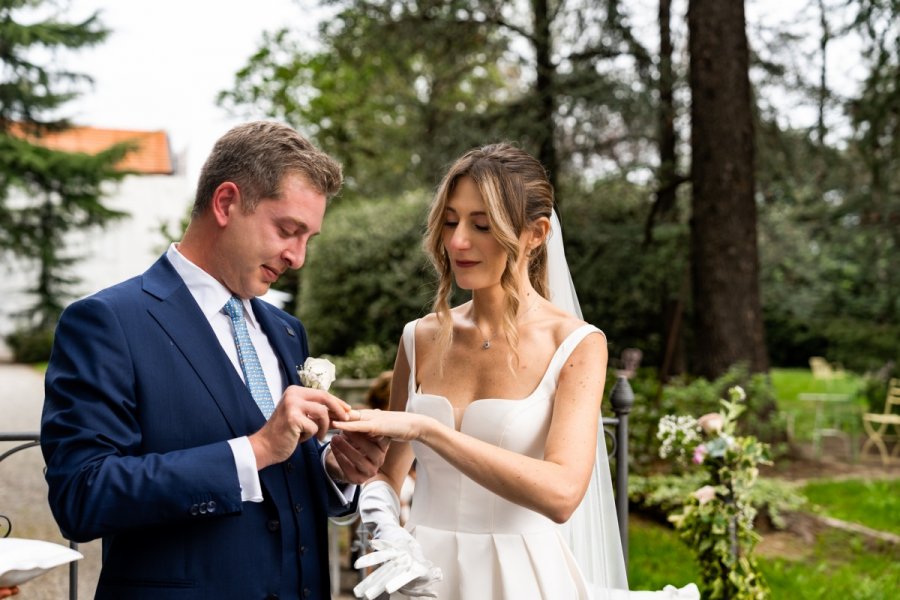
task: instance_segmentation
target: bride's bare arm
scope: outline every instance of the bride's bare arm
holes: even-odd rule
[[[561,370],[543,460],[532,458],[501,448],[459,432],[429,417],[405,412],[363,411],[362,421],[334,423],[337,427],[371,432],[405,442],[417,440],[429,446],[468,477],[506,499],[541,513],[557,522],[565,522],[581,501],[590,478],[597,440],[599,413],[604,388],[607,357],[606,343],[602,335],[589,335],[574,350]],[[408,444],[394,441],[382,469],[391,481],[405,464],[407,470],[412,458]],[[408,381],[409,371],[408,361],[398,353],[394,382]],[[392,409],[396,409],[394,391],[404,398],[399,410],[404,410],[407,390],[392,388]],[[396,453],[410,456],[400,464],[392,455]]]
[[[399,495],[405,477],[409,472],[414,459],[414,454],[408,442],[394,438],[391,443],[386,454],[385,460],[377,475],[373,479],[378,479],[386,481],[391,485],[395,492]],[[405,409],[408,397],[408,383],[410,375],[409,363],[405,355],[404,346],[401,339],[391,380],[390,411],[382,414],[390,414],[396,410],[405,414]],[[382,411],[365,411],[369,412],[382,413]]]

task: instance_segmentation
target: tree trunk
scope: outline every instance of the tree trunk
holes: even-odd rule
[[[757,216],[754,195],[754,156],[751,96],[748,74],[748,49],[743,2],[734,0],[691,0],[688,9],[690,63],[692,171],[691,261],[695,336],[695,372],[710,378],[720,375],[736,362],[745,362],[752,372],[766,371],[768,367],[761,310],[758,273]]]
[[[547,171],[550,183],[557,189],[559,162],[555,145],[555,116],[556,108],[553,81],[555,71],[552,61],[551,17],[547,0],[532,0],[534,20],[534,46],[536,62],[536,85],[535,90],[538,100],[539,112],[536,127],[539,132],[538,144],[539,148],[538,158]]]
[[[684,180],[677,173],[677,136],[674,123],[676,114],[674,99],[673,45],[671,30],[671,0],[659,0],[658,19],[660,43],[658,87],[659,95],[658,116],[660,161],[656,198],[646,222],[644,242],[646,246],[653,242],[653,230],[655,221],[670,222],[677,220],[676,202],[679,183]],[[671,373],[684,371],[684,348],[681,324],[688,285],[679,285],[676,298],[667,283],[661,291],[662,315],[662,335],[664,352],[659,367],[659,377],[661,382],[667,381]]]

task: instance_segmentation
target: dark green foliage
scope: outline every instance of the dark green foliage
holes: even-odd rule
[[[6,336],[5,340],[12,352],[14,361],[18,363],[32,363],[45,362],[49,360],[51,353],[54,336],[54,328],[22,328]]]
[[[34,267],[36,281],[30,291],[35,297],[34,303],[22,316],[26,327],[33,326],[40,332],[53,327],[67,300],[71,297],[70,286],[76,282],[65,272],[78,257],[65,252],[64,235],[70,231],[101,226],[124,215],[106,207],[101,201],[104,183],[120,179],[126,174],[114,168],[131,146],[118,145],[96,155],[55,151],[40,146],[40,137],[47,132],[66,129],[67,121],[53,116],[59,107],[78,93],[78,84],[90,79],[76,73],[55,69],[52,61],[46,66],[30,61],[36,49],[76,49],[99,43],[108,33],[94,15],[79,23],[68,23],[55,16],[40,21],[32,10],[41,7],[42,2],[34,0],[0,0],[0,188],[0,249],[24,259]],[[16,191],[14,203],[9,200],[11,188]]]
[[[238,112],[246,108],[293,123],[345,163],[347,193],[336,202],[387,197],[434,187],[448,163],[468,147],[502,139],[514,140],[544,160],[549,129],[558,166],[555,172],[569,259],[586,318],[608,331],[612,359],[628,346],[642,349],[645,365],[660,366],[670,356],[669,373],[691,371],[695,365],[687,244],[689,188],[679,186],[673,209],[652,228],[652,243],[644,244],[644,230],[657,185],[646,177],[659,169],[654,147],[659,104],[655,97],[659,62],[634,36],[630,6],[619,1],[532,2],[522,6],[481,0],[417,1],[327,0],[335,14],[321,25],[316,52],[290,29],[270,33],[237,76],[233,89],[221,95],[222,103]],[[767,348],[774,364],[805,366],[810,355],[822,355],[855,370],[875,369],[898,357],[897,328],[900,323],[900,270],[893,266],[900,251],[897,131],[897,4],[862,0],[827,4],[834,37],[857,31],[863,41],[863,88],[850,102],[824,89],[828,117],[823,130],[790,129],[769,99],[788,90],[802,104],[818,99],[816,58],[797,49],[819,32],[795,33],[787,26],[767,34],[750,24],[756,78],[756,179],[761,288]],[[342,353],[370,335],[350,333],[354,326],[338,323],[318,342]],[[405,319],[379,302],[378,320],[394,320],[387,337],[373,342],[393,346]],[[400,301],[398,312],[415,305],[414,317],[428,310],[428,292],[417,289]],[[317,298],[313,289],[300,294],[308,305],[352,304],[350,296]],[[677,139],[686,140],[684,103],[677,101]],[[684,47],[684,22],[672,21],[675,49]],[[849,134],[828,128],[845,108]],[[683,63],[675,64],[677,99],[685,88]],[[365,295],[367,304],[346,312],[368,314],[375,299]],[[675,341],[667,354],[666,337],[680,318]],[[689,172],[689,156],[676,165],[681,174]],[[398,298],[398,291],[384,288],[388,298]]]
[[[36,282],[28,291],[35,295],[35,301],[22,317],[29,323],[40,328],[52,327],[71,295],[71,287],[76,281],[65,273],[77,257],[66,252],[65,235],[71,231],[101,226],[125,214],[107,208],[101,201],[104,183],[122,178],[126,173],[115,170],[114,166],[130,148],[122,144],[95,155],[54,151],[11,136],[0,133],[0,154],[3,158],[1,168],[8,173],[7,182],[24,196],[24,202],[5,207],[4,214],[9,223],[2,241],[10,252],[35,264]]]
[[[453,19],[458,2],[429,2],[398,5],[395,10],[380,3],[345,2],[338,13],[321,25],[320,36],[324,49],[316,54],[302,50],[306,41],[287,28],[264,36],[261,46],[236,77],[234,89],[220,94],[220,103],[239,111],[245,106],[289,122],[311,135],[327,151],[342,161],[346,175],[345,198],[360,194],[370,197],[436,185],[445,167],[463,151],[492,139],[488,132],[497,120],[489,107],[505,84],[496,67],[503,47],[485,24]]]
[[[607,332],[611,359],[617,357],[624,348],[636,347],[643,351],[643,365],[659,365],[662,359],[663,319],[663,299],[678,300],[687,272],[687,229],[684,224],[674,223],[656,226],[653,245],[644,245],[643,222],[649,208],[650,190],[621,179],[597,181],[589,190],[577,189],[567,192],[567,201],[561,212],[561,220],[569,265],[585,319]]]
[[[302,275],[298,313],[309,333],[313,354],[344,355],[360,343],[371,343],[394,352],[404,324],[430,311],[434,277],[421,247],[428,197],[423,193],[413,193],[401,197],[364,201],[344,201],[329,208],[321,235],[312,242]]]
[[[339,378],[351,378],[360,379],[375,378],[384,371],[392,369],[396,353],[396,347],[387,348],[383,345],[372,343],[359,343],[343,356],[332,356],[324,355],[334,363]]]
[[[100,25],[97,13],[78,23],[60,21],[58,16],[37,20],[32,10],[51,3],[40,0],[0,0],[0,61],[3,65],[3,72],[0,78],[0,132],[5,131],[9,123],[17,122],[29,127],[59,129],[66,127],[66,120],[46,115],[77,95],[78,84],[90,83],[90,78],[84,75],[56,68],[50,60],[46,66],[31,61],[35,49],[77,49],[97,44],[104,40],[109,31]]]
[[[777,411],[775,393],[768,375],[762,374],[749,375],[745,367],[738,365],[713,381],[702,378],[679,377],[664,385],[661,390],[653,369],[642,369],[631,382],[635,395],[635,402],[629,421],[632,454],[632,463],[638,473],[647,472],[659,465],[659,451],[660,443],[656,436],[659,419],[668,414],[691,414],[697,416],[720,410],[719,400],[731,386],[740,385],[745,390],[747,411],[742,415],[738,431],[743,435],[751,435],[770,445],[772,457],[777,459],[787,451],[785,414]]]

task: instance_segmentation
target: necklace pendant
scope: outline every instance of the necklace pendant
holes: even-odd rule
[[[485,350],[489,349],[491,345],[490,340],[485,340],[482,345],[482,349]]]

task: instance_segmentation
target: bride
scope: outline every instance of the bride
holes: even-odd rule
[[[615,517],[605,451],[597,443],[607,359],[605,334],[579,318],[553,206],[553,190],[539,161],[507,143],[470,150],[451,167],[438,190],[428,218],[425,247],[439,275],[434,312],[405,326],[397,354],[389,411],[362,411],[361,420],[334,424],[338,428],[386,436],[393,440],[380,474],[363,488],[359,502],[362,519],[373,532],[375,552],[359,560],[361,566],[382,565],[355,588],[358,597],[374,598],[386,591],[406,596],[432,596],[445,600],[630,598]],[[407,528],[400,527],[398,491],[415,458],[417,481]],[[471,300],[451,309],[449,301],[453,280],[460,289],[471,290]],[[638,593],[692,599],[696,588]],[[563,283],[549,288],[548,270]]]

